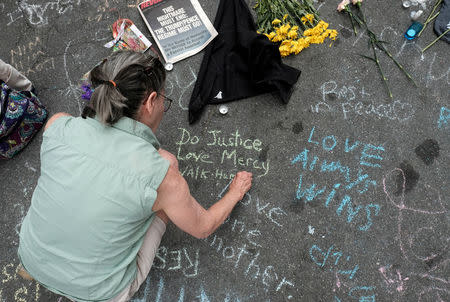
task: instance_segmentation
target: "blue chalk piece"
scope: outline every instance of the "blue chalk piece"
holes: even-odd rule
[[[409,40],[410,40],[414,39],[419,32],[420,32],[423,27],[423,24],[420,23],[415,21],[415,22],[412,23],[410,27],[406,30],[405,34],[405,38]]]
[[[445,107],[441,107],[440,115],[438,123],[438,128],[440,129],[444,127],[448,127],[449,126],[450,114],[450,109],[449,109]]]

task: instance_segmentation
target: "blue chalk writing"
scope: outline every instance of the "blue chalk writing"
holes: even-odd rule
[[[349,168],[345,166],[342,166],[339,160],[335,162],[332,162],[328,163],[327,160],[323,160],[321,168],[321,172],[333,172],[338,170],[342,173],[343,173],[346,179],[346,181],[349,181]]]
[[[314,168],[316,163],[317,162],[319,158],[316,156],[314,156],[314,157],[310,164],[309,170],[312,171],[313,171]]]
[[[345,149],[344,149],[346,153],[350,152],[351,151],[356,147],[359,145],[359,141],[356,141],[353,145],[349,147],[348,142],[348,137],[345,141]]]
[[[358,178],[354,181],[349,183],[346,187],[347,190],[352,188],[360,183],[368,177],[368,174],[361,175],[362,171],[361,169],[358,169]]]
[[[300,199],[305,196],[306,198],[305,202],[309,202],[313,200],[319,195],[323,193],[326,189],[326,186],[323,186],[322,189],[317,189],[319,190],[315,191],[314,192],[316,185],[314,182],[309,188],[306,188],[303,192],[302,189],[302,183],[303,175],[301,172],[299,179],[299,181],[297,190],[296,195],[297,199]]]
[[[310,249],[309,253],[311,258],[318,266],[323,267],[324,267],[333,247],[332,245],[328,250],[326,254],[322,251],[323,250],[316,245],[313,245]],[[316,257],[313,255],[313,251],[316,250],[324,257],[324,258],[322,262],[318,261]]]
[[[302,161],[303,163],[303,169],[306,169],[307,162],[308,160],[308,156],[309,150],[305,148],[302,152],[297,155],[291,162],[291,164],[294,164],[298,162],[298,161]]]
[[[347,207],[347,222],[352,222],[354,218],[358,213],[362,207],[361,205],[356,206],[356,208],[353,208],[351,202],[351,197],[347,195],[345,195],[341,203],[336,211],[337,215],[341,215],[342,211],[346,205]]]
[[[380,167],[382,166],[378,163],[373,163],[366,160],[370,159],[379,160],[383,160],[383,159],[380,155],[376,154],[372,154],[368,153],[369,151],[373,150],[376,152],[380,151],[384,152],[385,151],[384,147],[380,146],[376,146],[369,144],[365,144],[365,145],[362,152],[361,153],[360,161],[360,165],[363,165],[373,167]]]
[[[340,270],[336,271],[340,274],[347,275],[349,276],[349,279],[353,279],[354,276],[357,271],[358,271],[359,267],[357,264],[352,270]]]
[[[342,252],[334,252],[332,256],[336,258],[335,265],[337,265],[339,261],[339,260],[342,256],[343,255]],[[335,257],[336,256],[338,257]]]
[[[449,109],[445,107],[441,107],[440,116],[438,122],[438,128],[440,129],[444,127],[448,127],[449,126],[450,114],[450,109]]]
[[[308,140],[309,143],[313,143],[318,145],[320,143],[316,141],[312,141],[312,137],[314,133],[315,127],[316,126],[314,126],[311,131]]]
[[[335,249],[334,245],[330,246],[326,253],[319,247],[317,245],[314,245],[310,248],[309,253],[311,258],[315,264],[322,268],[328,265],[329,271],[334,271],[336,275],[342,275],[346,277],[350,280],[354,279],[356,274],[359,270],[359,264],[350,264],[354,268],[343,267],[348,265],[351,258],[348,254],[345,258],[343,252]],[[371,286],[355,286],[348,292],[348,296],[358,299],[359,302],[375,302],[375,294],[372,293],[375,287]],[[335,294],[334,299],[335,302],[341,302],[341,299]],[[327,263],[330,255],[335,259],[334,264],[332,261]],[[346,259],[348,263],[338,263],[342,258]],[[340,284],[339,277],[337,282]],[[336,285],[339,287],[341,285]]]
[[[335,184],[332,190],[328,196],[325,203],[325,205],[327,208],[329,204],[332,199],[333,199],[337,189],[342,185],[338,183],[339,184]]]
[[[363,169],[358,169],[357,175],[355,179],[356,180],[352,180],[351,171],[348,166],[342,165],[340,161],[333,161],[329,162],[324,158],[320,167],[320,172],[338,172],[342,174],[346,182],[348,183],[345,188],[348,190],[352,189],[360,184],[364,183],[364,187],[356,191],[361,194],[367,191],[370,185],[376,186],[376,181],[369,179],[369,175],[365,173],[363,175]],[[309,150],[305,148],[302,152],[297,155],[290,163],[293,164],[300,162],[302,165],[303,170],[307,170]],[[313,171],[317,162],[319,159],[319,157],[315,155],[309,166],[309,170]]]
[[[331,135],[324,138],[323,138],[322,142],[322,146],[324,150],[328,151],[332,151],[335,147],[337,144],[337,143],[336,139],[334,135]],[[331,140],[330,139],[332,140],[332,144],[330,145],[327,144],[327,140]]]
[[[323,200],[326,208],[329,208],[339,189],[344,189],[346,193],[341,201],[334,206],[338,207],[334,210],[338,216],[343,216],[347,223],[354,223],[359,230],[367,232],[373,224],[373,217],[379,215],[380,211],[380,205],[371,203],[367,205],[356,202],[352,202],[351,192],[356,192],[360,194],[366,193],[372,187],[376,187],[377,183],[366,170],[366,167],[373,168],[380,168],[383,160],[385,148],[381,145],[365,143],[355,139],[350,140],[348,137],[343,141],[339,141],[338,137],[329,133],[325,135],[318,135],[315,126],[312,126],[307,142],[317,146],[328,154],[334,152],[339,144],[341,142],[341,151],[346,153],[353,152],[358,149],[360,153],[356,163],[360,166],[352,169],[350,165],[343,164],[341,159],[336,159],[322,158],[313,153],[307,148],[305,148],[291,160],[291,165],[300,164],[302,168],[302,172],[300,173],[296,193],[296,199],[302,200],[306,203],[319,200]],[[333,186],[324,185],[308,178],[308,171],[314,171],[314,169],[321,173],[336,173],[339,178]],[[342,214],[347,206],[346,215],[342,215]]]
[[[354,293],[359,291],[368,292],[375,291],[373,290],[377,287],[371,286],[359,286],[353,288],[349,291],[348,295],[353,298],[357,298],[359,302],[373,302],[377,301],[374,299],[376,298],[375,294],[373,294],[369,296],[361,296],[359,295],[355,296]]]
[[[156,299],[156,302],[160,302],[162,297],[162,293],[164,288],[164,281],[162,277],[160,277],[158,288]]]
[[[200,298],[200,302],[210,302],[209,298],[208,298],[204,289],[202,285],[201,287],[201,292],[199,298]]]
[[[338,264],[339,260],[343,255],[342,251],[337,251],[333,253],[334,245],[330,246],[325,254],[322,249],[316,245],[314,245],[310,248],[309,253],[311,258],[315,264],[322,268],[326,266],[329,257],[332,252],[332,256],[337,259],[329,265],[331,271],[336,270],[336,273],[348,276],[349,279],[353,279],[356,273],[359,269],[359,266],[357,264],[351,269],[342,269],[340,264]],[[317,259],[318,255],[324,258],[321,260]]]
[[[184,302],[184,287],[183,285],[180,289],[178,302]]]
[[[372,225],[373,221],[372,220],[371,213],[370,209],[373,208],[375,209],[375,216],[378,216],[380,211],[380,206],[377,204],[368,204],[370,205],[366,205],[366,216],[368,221],[367,221],[366,225],[362,226],[359,227],[359,229],[363,231],[367,231]]]
[[[150,291],[150,278],[147,278],[145,283],[144,296],[144,297],[140,299],[141,298],[135,298],[132,300],[130,301],[135,302],[146,302]]]

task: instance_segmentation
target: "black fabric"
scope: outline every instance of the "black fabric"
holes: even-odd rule
[[[221,0],[215,20],[214,25],[219,34],[206,48],[204,56],[196,83],[189,104],[189,122],[192,123],[198,120],[204,107],[208,104],[217,104],[237,100],[271,92],[279,96],[283,104],[288,102],[294,85],[298,79],[300,71],[282,63],[280,54],[277,45],[273,44],[266,36],[256,33],[256,26],[247,4],[242,0]]]
[[[437,18],[436,19],[434,26],[435,33],[439,36],[445,32],[448,28],[449,25],[450,27],[450,0],[444,0],[440,10],[440,12]],[[449,32],[440,39],[443,40],[449,43],[450,43],[450,32]]]

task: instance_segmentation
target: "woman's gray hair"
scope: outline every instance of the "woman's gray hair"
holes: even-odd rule
[[[164,86],[166,75],[163,65],[159,59],[142,53],[131,51],[117,51],[97,66],[90,71],[89,79],[94,89],[90,104],[86,105],[82,114],[82,118],[97,116],[101,122],[107,125],[112,125],[124,116],[131,118],[136,119],[140,106],[145,101],[153,90],[158,93]]]

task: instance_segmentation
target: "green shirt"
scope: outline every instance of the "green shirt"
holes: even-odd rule
[[[60,117],[44,133],[41,149],[41,174],[33,195],[30,208],[22,223],[18,254],[25,269],[39,282],[52,291],[78,301],[103,301],[114,297],[133,281],[137,271],[136,258],[146,232],[155,214],[152,210],[157,194],[156,190],[166,175],[170,163],[161,157],[157,151],[160,145],[150,128],[143,124],[125,117],[111,127],[105,126],[95,119],[88,118]]]

